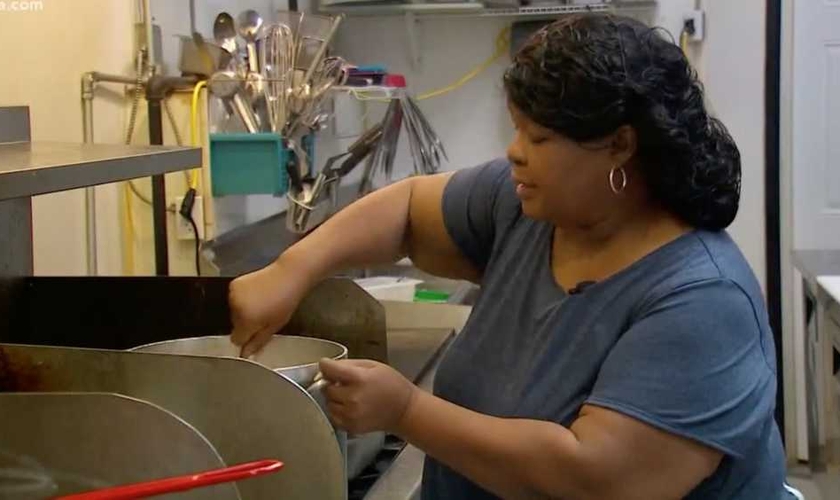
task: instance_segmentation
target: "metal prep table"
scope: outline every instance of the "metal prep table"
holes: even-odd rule
[[[88,191],[87,208],[87,242],[89,274],[96,274],[95,201],[93,186],[149,176],[162,181],[164,174],[198,167],[202,164],[201,149],[197,148],[153,146],[131,146],[107,144],[83,144],[52,142],[32,142],[30,136],[30,123],[28,106],[0,107],[0,231],[5,236],[0,249],[0,279],[32,275],[32,217],[31,198],[35,196],[86,187]],[[155,220],[156,252],[166,255],[166,247],[160,243],[166,241],[165,211],[163,221]],[[155,193],[161,209],[165,193],[161,186]]]

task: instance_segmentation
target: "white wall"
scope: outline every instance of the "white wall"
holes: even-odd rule
[[[705,11],[705,41],[690,45],[689,56],[705,85],[707,103],[711,112],[723,121],[739,147],[742,163],[742,188],[740,209],[737,218],[729,230],[748,260],[762,287],[766,291],[766,281],[764,189],[764,128],[765,4],[764,0],[742,0],[732,1],[710,0],[659,0],[654,24],[664,27],[678,40],[682,24],[683,13],[698,7]]]
[[[134,51],[133,29],[138,3],[134,0],[44,0],[42,10],[27,12],[0,12],[0,40],[9,50],[4,51],[6,68],[15,68],[0,76],[0,105],[30,105],[33,140],[82,142],[80,83],[82,74],[91,70],[120,75],[132,75]],[[36,197],[33,204],[33,237],[35,273],[41,275],[82,275],[87,273],[83,190]],[[123,201],[121,184],[97,187],[97,229],[99,272],[104,275],[153,273],[153,247],[149,208],[133,198],[135,263],[132,269],[125,269],[123,259]],[[123,143],[127,124],[128,107],[122,85],[100,84],[96,90],[94,140],[101,143]],[[170,74],[177,71],[177,34],[189,34],[188,0],[152,0],[152,9],[156,24],[162,27],[164,54]],[[197,3],[197,26],[208,38],[212,36],[212,20],[217,12],[226,9],[234,15],[245,8],[257,8],[268,17],[277,6],[285,6],[285,0],[201,0]],[[170,266],[173,274],[190,274],[193,268],[192,243],[173,240],[170,224]],[[189,95],[177,94],[170,101],[183,139],[188,142]],[[140,106],[133,142],[140,144],[149,142],[144,100]],[[167,175],[168,198],[184,192],[182,174]],[[167,144],[176,143],[168,121],[164,118],[164,137]],[[149,193],[148,181],[137,181],[140,190]],[[37,42],[21,43],[32,38],[32,33],[38,33]]]
[[[390,72],[405,74],[412,92],[420,94],[449,85],[493,54],[495,38],[508,23],[503,19],[440,19],[417,21],[418,45],[423,59],[417,68],[412,67],[404,18],[349,18],[340,32],[336,47],[339,53],[355,64],[385,64]],[[443,141],[449,156],[448,168],[469,167],[504,154],[512,130],[506,108],[501,80],[508,58],[506,57],[464,87],[444,96],[420,102],[420,106]],[[404,149],[398,160],[398,171],[404,176],[410,172],[412,162]],[[371,112],[384,110],[384,105],[371,104]]]
[[[766,8],[764,0],[744,0],[732,1],[706,0],[702,3],[707,15],[707,38],[703,45],[699,62],[711,109],[729,129],[741,152],[743,173],[741,207],[737,218],[730,231],[751,264],[763,287],[766,280],[764,190],[765,169],[764,140],[764,121],[765,36]]]
[[[5,48],[3,52],[5,70],[0,78],[0,105],[30,105],[33,140],[42,140],[82,142],[80,92],[81,74],[93,69],[105,72],[124,73],[130,64],[132,47],[130,26],[133,21],[134,10],[130,2],[105,0],[66,1],[44,0],[42,10],[29,12],[0,12],[0,40]],[[33,204],[35,272],[39,274],[62,274],[77,275],[86,273],[85,234],[83,192],[76,191],[34,198]],[[98,204],[102,207],[111,207],[109,217],[101,217],[98,224],[100,269],[107,273],[120,273],[120,230],[115,212],[117,205],[117,189],[113,186],[98,187]],[[95,126],[96,140],[100,142],[119,142],[123,125],[122,101],[119,94],[103,92],[96,104],[97,122]]]

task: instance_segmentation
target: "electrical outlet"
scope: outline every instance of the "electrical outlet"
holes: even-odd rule
[[[178,211],[183,203],[184,196],[174,198],[175,218],[175,229],[177,240],[192,241],[196,238],[192,226],[188,220],[181,215]],[[192,211],[192,217],[198,229],[200,239],[204,239],[204,222],[203,201],[201,196],[196,196]]]
[[[689,35],[689,41],[694,42],[699,42],[703,40],[705,35],[704,11],[699,9],[684,13],[683,18],[683,29],[687,31]]]

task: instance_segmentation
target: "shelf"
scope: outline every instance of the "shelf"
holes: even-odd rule
[[[401,15],[411,13],[420,15],[435,14],[475,14],[484,11],[484,6],[478,3],[465,2],[461,3],[411,3],[403,4],[361,5],[349,4],[321,5],[319,9],[322,13],[337,14],[343,14],[353,16],[378,16]]]
[[[587,12],[606,12],[622,9],[648,8],[656,5],[656,0],[631,0],[622,2],[612,1],[575,5],[554,5],[504,8],[486,7],[482,4],[477,2],[445,3],[415,3],[374,5],[368,4],[360,5],[348,4],[320,5],[320,11],[324,13],[363,17],[394,16],[412,14],[418,18],[437,17],[512,17],[547,18],[563,15]]]
[[[163,146],[131,146],[100,144],[83,144],[52,142],[13,142],[0,144],[0,200],[26,197],[121,181],[188,169],[200,166],[202,161],[201,149]]]
[[[345,92],[351,95],[361,101],[385,101],[405,95],[407,89],[399,87],[371,86],[337,86],[330,89],[335,92]]]

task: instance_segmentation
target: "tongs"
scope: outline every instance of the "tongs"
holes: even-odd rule
[[[441,166],[441,158],[449,159],[442,142],[435,132],[415,101],[409,95],[401,95],[391,100],[383,120],[385,131],[377,149],[368,162],[359,189],[360,196],[367,193],[373,189],[373,178],[380,172],[386,179],[390,182],[402,128],[405,130],[412,158],[415,175],[425,175],[437,172]]]
[[[312,199],[309,204],[316,203],[325,187],[350,173],[357,165],[375,149],[382,137],[384,128],[381,122],[366,132],[354,143],[348,148],[347,152],[331,157],[327,161],[319,174],[314,181],[312,191]],[[342,160],[340,164],[338,162]]]
[[[283,463],[276,460],[263,460],[199,473],[108,488],[100,490],[60,497],[54,500],[133,500],[170,493],[179,492],[222,483],[237,481],[272,473],[278,471],[283,467]]]
[[[310,215],[318,206],[325,191],[334,196],[335,191],[329,189],[332,185],[351,172],[371,153],[375,150],[383,136],[384,128],[383,123],[379,123],[365,133],[343,153],[329,158],[314,180],[308,181],[298,177],[291,180],[293,185],[297,184],[296,192],[290,191],[289,198],[291,202],[289,214],[290,229],[300,233],[306,232]],[[290,175],[296,177],[290,169]]]
[[[329,158],[322,170],[321,174],[328,182],[347,175],[366,157],[376,148],[384,133],[384,123],[380,123],[375,126],[363,134],[356,142],[351,145],[345,153]],[[343,160],[340,164],[336,166],[339,160]]]

